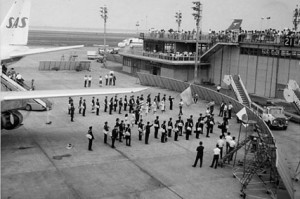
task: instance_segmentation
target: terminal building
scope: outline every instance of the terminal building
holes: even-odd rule
[[[249,94],[266,97],[281,97],[283,89],[290,78],[300,83],[300,45],[295,41],[288,38],[277,38],[265,40],[252,40],[247,36],[238,38],[234,41],[218,41],[214,40],[209,36],[204,37],[202,36],[199,41],[199,48],[201,60],[198,60],[197,66],[198,70],[197,81],[203,84],[219,85],[226,86],[223,81],[224,75],[240,75],[241,78]],[[142,72],[177,79],[183,81],[193,81],[194,77],[195,61],[196,41],[194,37],[178,37],[167,34],[140,34],[144,41],[142,49],[129,48],[120,53],[123,57],[123,71],[133,74],[137,72]]]

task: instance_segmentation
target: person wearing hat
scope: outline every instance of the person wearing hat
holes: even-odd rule
[[[115,148],[114,143],[115,145],[115,141],[118,135],[118,126],[116,125],[112,131],[111,137],[112,141],[112,143],[111,148]]]
[[[92,126],[90,126],[87,134],[87,137],[89,141],[88,148],[89,151],[92,151],[92,145],[94,138],[92,131]]]
[[[109,129],[108,122],[106,121],[103,128],[104,138],[104,143],[107,144],[107,135],[109,131]]]

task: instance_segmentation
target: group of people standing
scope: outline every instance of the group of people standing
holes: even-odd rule
[[[105,75],[104,77],[105,81],[105,85],[108,86],[112,86],[110,85],[115,86],[116,84],[116,79],[117,79],[114,73],[113,72],[112,70],[110,73]],[[92,81],[92,76],[90,75],[85,75],[84,78],[84,87],[91,87]],[[101,75],[100,74],[98,83],[100,87],[102,87],[104,82],[103,83],[103,79]]]
[[[167,120],[161,120],[157,112],[159,109],[163,115],[166,111],[167,103],[169,111],[173,111],[174,99],[172,96],[161,95],[158,93],[153,99],[149,93],[145,98],[143,94],[136,96],[133,95],[128,98],[126,94],[123,98],[116,95],[108,100],[108,96],[106,95],[103,103],[104,107],[104,111],[110,114],[117,111],[120,115],[124,111],[126,111],[124,119],[116,118],[115,124],[109,125],[108,121],[104,122],[103,130],[104,138],[104,143],[108,145],[108,137],[111,141],[111,147],[115,148],[116,141],[123,142],[124,139],[127,146],[131,146],[132,135],[137,135],[139,142],[144,140],[145,144],[149,144],[150,135],[153,127],[154,139],[160,139],[160,143],[165,143],[171,140],[173,136],[174,141],[179,141],[179,137],[185,135],[185,139],[188,141],[194,132],[196,140],[203,134],[210,138],[210,134],[214,133],[214,127],[216,123],[214,117],[214,102],[212,99],[207,105],[207,109],[205,113],[200,113],[198,118],[194,121],[193,115],[191,115],[184,121],[182,112],[183,103],[182,98],[178,104],[179,111],[178,118],[173,118],[171,117]],[[236,145],[235,138],[230,137],[230,133],[227,132],[229,127],[229,120],[231,116],[232,105],[222,102],[220,109],[219,116],[224,118],[222,122],[217,122],[218,126],[221,130],[220,140],[218,140],[214,153],[213,161],[211,167],[217,168],[219,158],[222,158],[223,151],[223,147],[226,143],[226,152],[232,151]],[[197,156],[193,166],[196,166],[198,160],[200,160],[200,167],[202,166],[203,152],[204,147],[202,141],[197,150]],[[92,112],[99,116],[100,104],[99,99],[92,98]],[[80,97],[79,102],[79,112],[85,117],[86,107],[86,100]],[[69,113],[71,116],[71,121],[73,121],[75,108],[74,107],[73,99],[70,96],[69,101]],[[92,144],[94,137],[92,134],[92,129],[89,129],[91,136],[87,136],[89,139],[89,150],[92,150]],[[156,118],[150,121],[148,118],[152,115]],[[229,137],[224,135],[228,133]],[[137,126],[137,130],[133,127]]]

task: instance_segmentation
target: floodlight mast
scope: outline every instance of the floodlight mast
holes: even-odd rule
[[[196,12],[191,15],[193,15],[196,22],[196,31],[197,29],[196,36],[196,50],[195,61],[194,78],[194,83],[199,83],[197,82],[198,70],[198,62],[199,60],[199,65],[201,65],[201,49],[199,54],[199,33],[200,23],[202,16],[202,3],[201,5],[200,1],[195,1],[197,2],[193,2],[194,6],[194,7],[191,8]]]
[[[107,8],[105,4],[104,7],[100,7],[101,18],[102,17],[104,21],[104,55],[103,62],[103,66],[106,67],[106,55],[107,51],[106,44],[106,24],[108,16],[107,14],[108,12],[107,13]]]

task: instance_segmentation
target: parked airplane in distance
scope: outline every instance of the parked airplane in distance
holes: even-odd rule
[[[130,38],[123,40],[124,41],[118,43],[118,47],[122,48],[127,46],[132,47],[139,46],[143,46],[143,39],[135,38]]]

